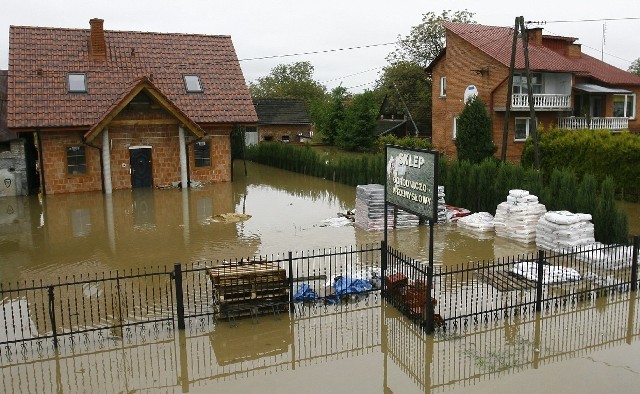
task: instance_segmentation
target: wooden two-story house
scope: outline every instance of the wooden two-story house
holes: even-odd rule
[[[88,29],[71,29],[11,26],[10,31],[8,81],[7,125],[12,133],[31,136],[37,147],[37,165],[42,191],[47,194],[103,190],[107,194],[113,190],[181,184],[184,188],[192,182],[222,182],[231,180],[231,130],[236,125],[256,125],[257,117],[230,36],[119,31],[106,31],[102,19],[91,19]]]
[[[635,131],[640,130],[637,98],[640,93],[640,77],[612,66],[582,52],[576,38],[544,35],[541,28],[528,29],[528,50],[536,121],[539,127],[549,128],[554,126],[571,129],[608,129],[612,131],[628,130]],[[501,152],[508,91],[513,38],[514,32],[513,28],[445,22],[446,47],[426,69],[432,78],[432,141],[435,148],[448,155],[455,155],[456,119],[464,107],[464,94],[468,87],[474,86],[478,96],[486,105],[493,122],[493,141],[498,146],[497,155]],[[530,133],[530,112],[523,46],[520,37],[517,44],[508,127],[507,160],[518,161],[525,142]]]

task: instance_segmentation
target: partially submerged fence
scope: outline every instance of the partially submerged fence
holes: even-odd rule
[[[112,272],[89,276],[68,276],[53,284],[32,281],[0,286],[0,354],[10,352],[10,346],[19,344],[23,349],[28,342],[38,350],[51,343],[55,348],[61,340],[77,341],[86,340],[92,331],[99,337],[127,338],[140,325],[152,335],[164,330],[185,327],[185,321],[213,316],[226,318],[232,323],[238,315],[255,318],[258,313],[280,313],[293,310],[295,303],[322,305],[348,302],[370,293],[377,294],[382,290],[391,304],[422,325],[434,324],[453,331],[474,324],[544,310],[560,309],[584,300],[637,289],[639,237],[635,237],[633,245],[623,246],[615,245],[581,249],[565,253],[544,253],[455,266],[439,266],[431,273],[426,265],[384,245],[295,253],[231,262],[201,263],[185,265],[176,264],[172,270],[164,268]],[[386,267],[385,281],[382,274],[382,267]]]

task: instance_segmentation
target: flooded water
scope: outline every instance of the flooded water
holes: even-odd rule
[[[492,324],[464,335],[428,337],[376,296],[343,309],[318,307],[297,310],[295,314],[240,320],[236,327],[224,321],[193,320],[185,333],[158,327],[138,327],[131,336],[98,338],[95,342],[64,343],[59,354],[35,348],[36,360],[20,364],[20,355],[0,357],[1,392],[128,392],[135,391],[188,392],[398,392],[574,392],[633,391],[640,375],[640,310],[633,292],[630,299],[608,299],[591,308],[553,318],[524,318]],[[334,227],[324,221],[355,207],[355,188],[254,164],[237,162],[233,182],[188,190],[118,190],[111,196],[95,193],[0,199],[0,283],[37,280],[53,284],[60,276],[220,260],[379,243],[384,235],[350,226]],[[455,225],[437,225],[434,232],[435,264],[451,265],[533,252],[535,247],[491,236],[482,237],[458,231]],[[389,243],[415,259],[428,260],[429,227],[422,227],[390,231]],[[629,213],[631,233],[640,235],[640,204],[621,204]],[[229,221],[228,213],[251,215],[247,220]]]

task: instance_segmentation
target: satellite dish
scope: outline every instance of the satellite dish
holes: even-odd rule
[[[464,96],[464,103],[467,104],[469,100],[475,99],[478,95],[478,91],[475,85],[470,85],[465,89]]]

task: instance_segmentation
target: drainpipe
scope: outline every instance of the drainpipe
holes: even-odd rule
[[[188,186],[188,179],[187,162],[186,151],[185,134],[184,129],[182,125],[178,126],[179,136],[179,151],[180,161],[181,183],[181,188],[185,190]]]
[[[110,149],[108,128],[105,128],[102,133],[103,137],[101,154],[102,164],[102,170],[104,182],[103,181],[105,194],[112,194],[112,181],[111,176],[110,153]]]
[[[509,79],[509,76],[507,76],[498,84],[496,86],[491,92],[490,95],[490,99],[489,108],[490,114],[493,114],[494,100],[494,95],[495,93],[502,84]]]
[[[45,175],[43,159],[42,146],[41,132],[39,127],[36,127],[36,132],[35,130],[37,141],[38,158],[39,166],[40,188],[40,192],[42,195],[46,195],[45,178],[44,173]]]
[[[98,150],[100,156],[101,170],[100,172],[101,176],[101,181],[102,191],[105,192],[105,181],[103,168],[103,155],[102,148],[93,144],[90,143],[83,138],[82,141],[83,144],[92,148],[94,148]]]

